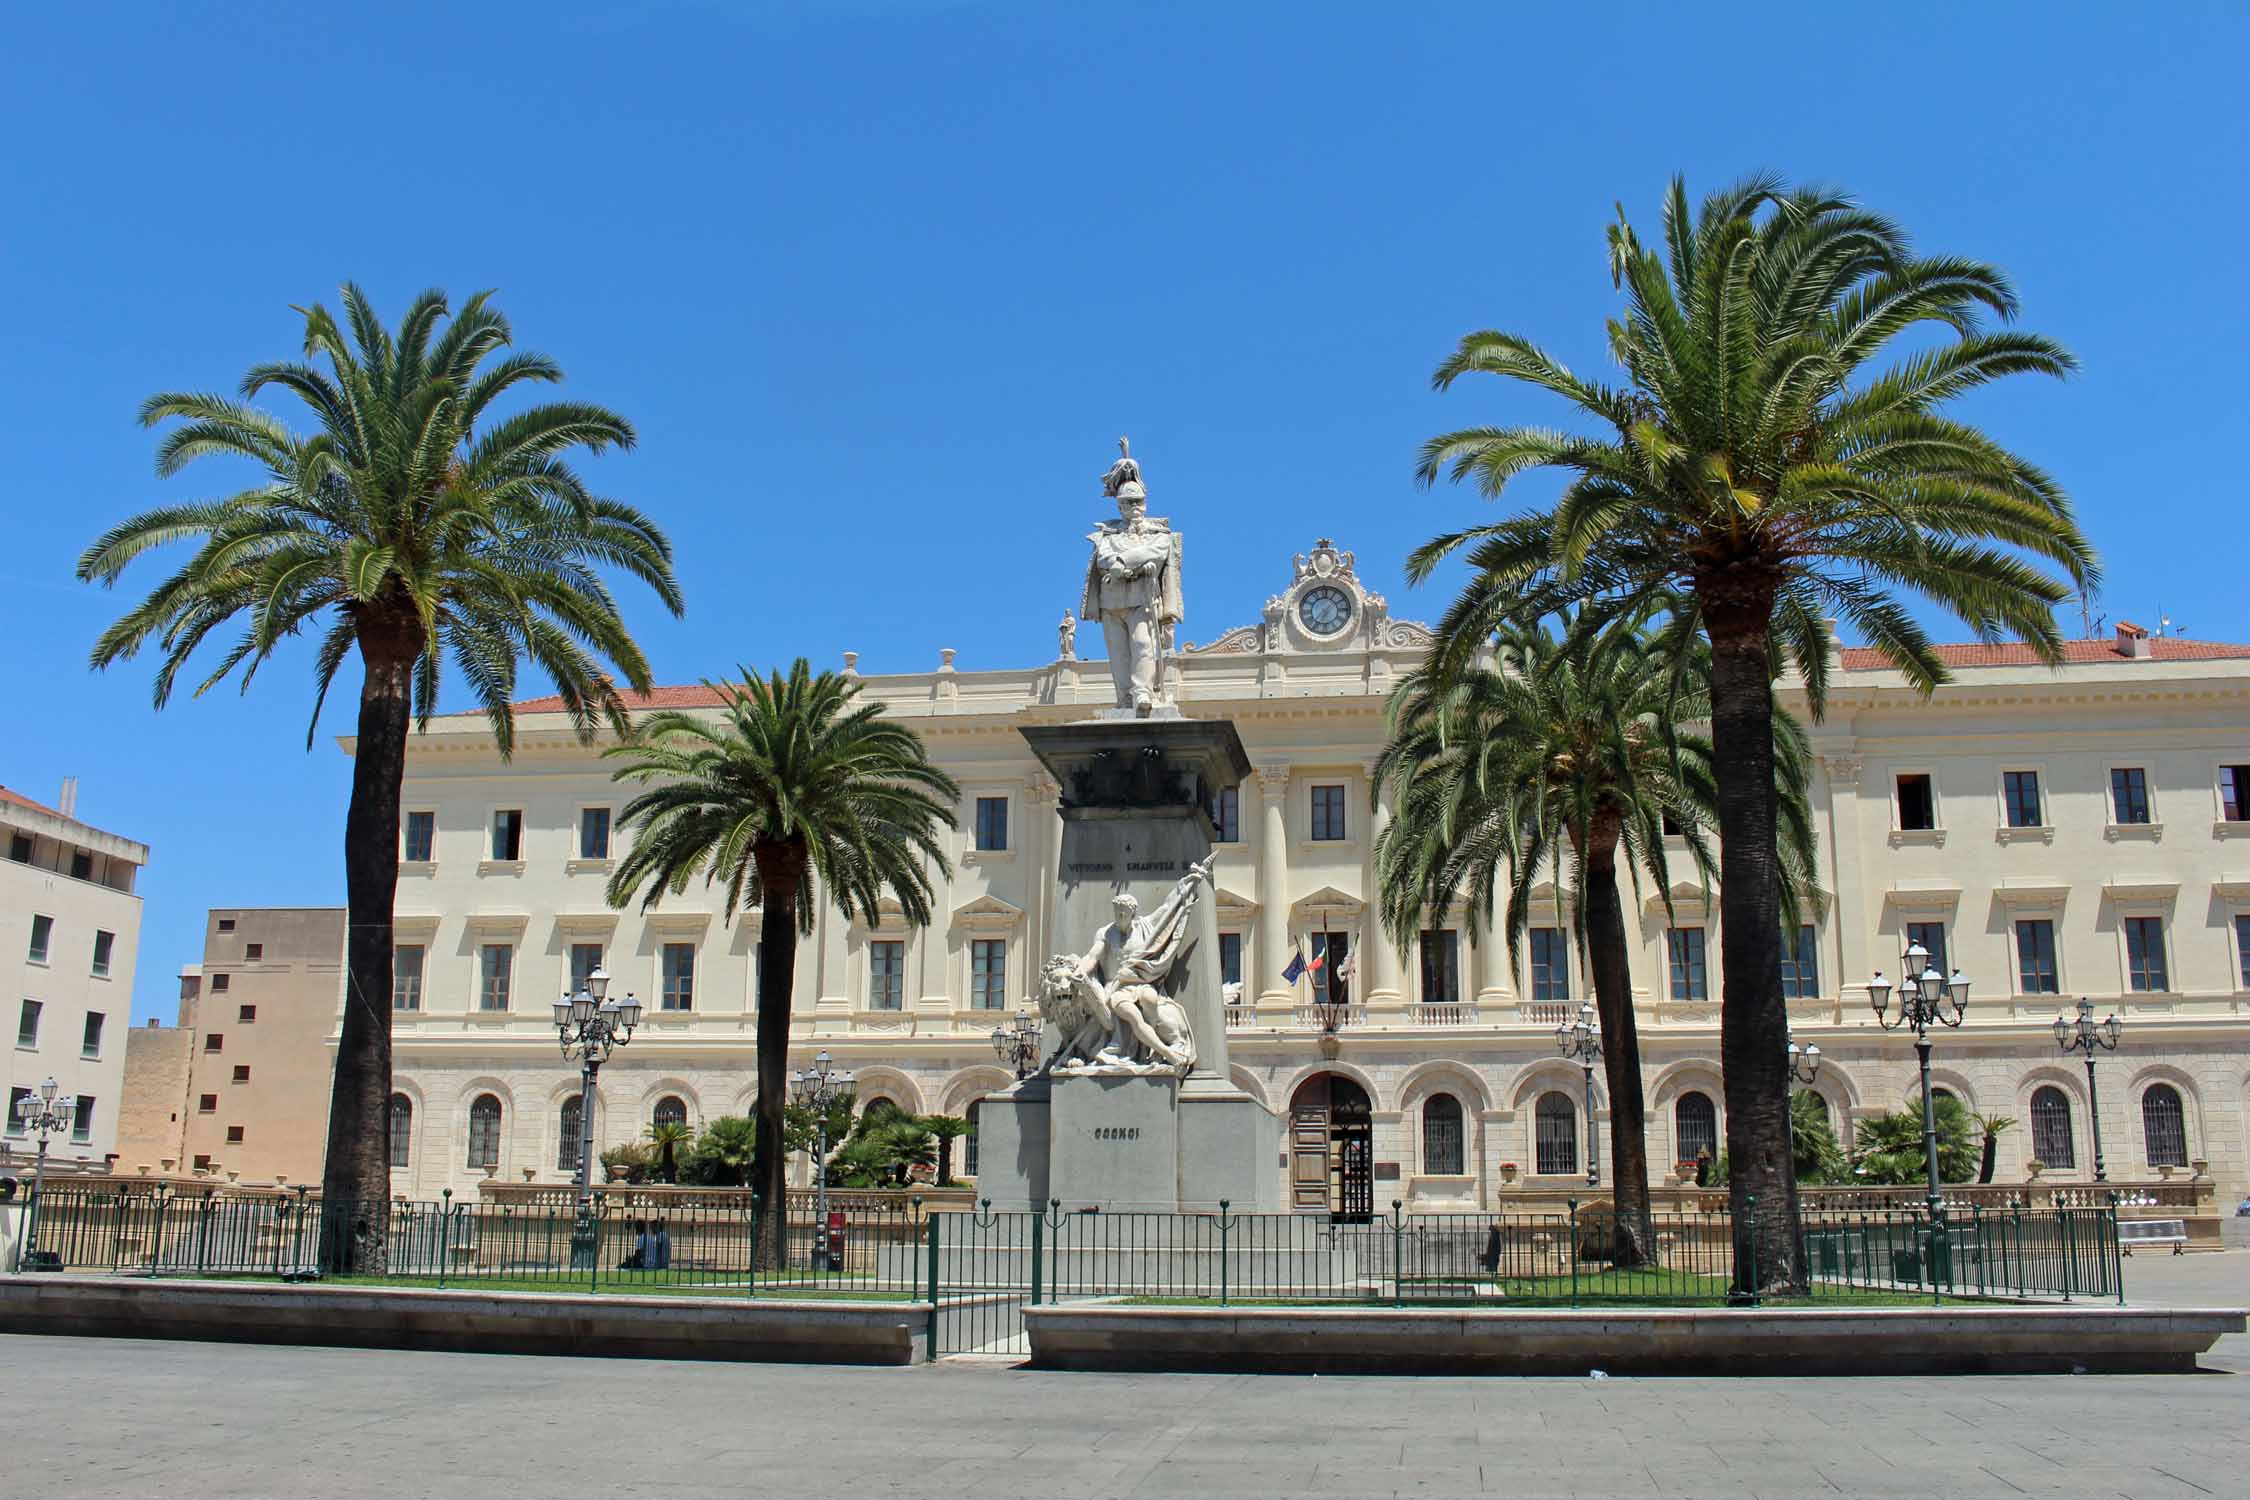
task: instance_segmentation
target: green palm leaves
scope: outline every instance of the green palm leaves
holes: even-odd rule
[[[639,510],[593,493],[566,460],[571,451],[631,447],[634,431],[620,415],[574,401],[539,404],[484,423],[496,400],[524,385],[559,381],[561,369],[540,354],[507,353],[513,333],[487,292],[472,296],[451,319],[443,292],[421,293],[393,333],[382,326],[359,287],[344,286],[342,324],[322,305],[303,309],[303,360],[256,365],[242,380],[239,399],[192,391],[153,395],[140,410],[144,426],[171,424],[158,446],[156,469],[165,478],[208,456],[248,461],[260,478],[226,498],[156,508],[111,528],[81,555],[78,577],[111,585],[138,556],[178,540],[198,543],[194,555],[99,637],[91,661],[102,668],[155,642],[164,655],[154,686],[161,707],[192,654],[222,626],[235,631],[226,652],[194,690],[202,693],[239,669],[245,686],[283,640],[316,627],[314,728],[333,677],[354,647],[411,664],[416,717],[435,711],[441,656],[449,656],[487,712],[504,753],[513,746],[510,704],[525,657],[551,678],[583,733],[604,719],[622,731],[626,714],[612,676],[645,690],[650,671],[598,569],[613,568],[647,583],[676,615],[682,609],[668,541]],[[312,431],[302,435],[248,402],[271,388],[294,394],[313,415]]]

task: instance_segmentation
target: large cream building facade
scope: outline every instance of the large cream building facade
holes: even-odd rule
[[[2020,1181],[2036,1152],[2050,1181],[2090,1181],[2094,1152],[2084,1068],[2056,1050],[2049,1024],[2081,994],[2124,1020],[2124,1045],[2100,1061],[2100,1128],[2112,1180],[2209,1172],[2225,1202],[2250,1182],[2250,646],[2152,640],[2126,627],[2049,669],[2016,647],[1948,647],[1955,681],[1926,701],[1870,652],[1841,648],[1813,788],[1828,901],[1792,946],[1788,1003],[1796,1036],[1826,1058],[1815,1085],[1839,1130],[1914,1096],[1912,1043],[1873,1023],[1865,983],[1918,937],[1972,977],[1968,1025],[1937,1037],[1937,1079],[1973,1109],[2018,1121],[2000,1140],[2000,1181]],[[1259,619],[1178,653],[1167,666],[1186,713],[1234,720],[1256,771],[1221,807],[1217,900],[1225,962],[1242,986],[1228,1026],[1234,1078],[1292,1124],[1275,1168],[1301,1208],[1398,1198],[1422,1207],[1497,1206],[1519,1187],[1584,1181],[1587,1128],[1580,1071],[1557,1055],[1553,1030],[1589,991],[1575,946],[1538,932],[1519,972],[1496,941],[1470,942],[1458,913],[1403,958],[1377,938],[1370,908],[1372,837],[1387,812],[1369,798],[1386,694],[1429,641],[1358,577],[1350,555],[1323,542],[1297,557]],[[573,976],[598,962],[648,1004],[648,1024],[602,1073],[597,1140],[614,1145],[666,1113],[697,1123],[752,1106],[756,919],[725,923],[701,888],[645,914],[606,906],[622,792],[548,699],[523,706],[513,761],[500,760],[481,715],[440,718],[409,746],[401,881],[393,1136],[396,1187],[418,1197],[493,1180],[563,1182],[577,1076],[558,1054],[547,1008]],[[1104,665],[1065,658],[1017,670],[962,670],[947,650],[934,672],[863,677],[864,691],[913,724],[964,791],[954,870],[929,929],[849,924],[827,911],[799,952],[792,1015],[803,1061],[822,1048],[858,1075],[861,1097],[960,1115],[1007,1082],[989,1036],[1025,999],[1038,960],[1090,941],[1051,922],[1057,793],[1016,731],[1084,717],[1111,697]],[[1637,941],[1632,960],[1656,1176],[1722,1138],[1716,904],[1685,879],[1670,894],[1628,890]],[[704,688],[665,688],[656,705],[708,706]],[[1331,960],[1293,985],[1283,971],[1298,952]]]

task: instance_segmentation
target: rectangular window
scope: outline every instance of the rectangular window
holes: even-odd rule
[[[255,962],[262,961],[263,956],[262,943],[246,943],[245,956],[246,962]]]
[[[30,962],[45,964],[48,960],[52,941],[53,927],[53,917],[35,913],[31,919],[28,958]]]
[[[977,939],[972,941],[971,1006],[977,1009],[1005,1009],[1007,1004],[1006,941],[1001,939]]]
[[[2156,917],[2129,917],[2123,920],[2127,945],[2129,990],[2139,993],[2161,993],[2169,989],[2161,918]]]
[[[1312,973],[1315,1003],[1321,1005],[1348,1005],[1352,970],[1349,935],[1341,932],[1317,932],[1312,935],[1313,958],[1319,963]]]
[[[35,1048],[38,1043],[41,1016],[43,1011],[43,1003],[26,997],[21,1003],[19,1018],[18,1047]]]
[[[213,1032],[206,1034],[204,1041],[204,1050],[208,1055],[223,1052],[223,1033]]]
[[[229,1125],[226,1132],[226,1143],[231,1145],[244,1143],[245,1138],[245,1127],[240,1125]]]
[[[393,1008],[398,1011],[420,1011],[423,991],[425,950],[421,945],[399,945],[394,949]]]
[[[215,973],[210,978],[210,987],[214,993],[224,993],[230,989],[230,976],[225,973]]]
[[[1219,843],[1240,843],[1240,790],[1238,786],[1223,787],[1213,798],[1209,811],[1215,831],[1215,841]]]
[[[1341,785],[1316,785],[1311,787],[1311,839],[1318,841],[1339,841],[1346,839],[1345,800],[1345,787]]]
[[[97,930],[94,941],[91,972],[96,977],[106,977],[110,974],[115,938],[112,932]]]
[[[234,933],[236,925],[236,919],[230,918],[220,918],[217,923],[217,929],[219,933],[224,934]]]
[[[198,1102],[198,1112],[206,1114],[216,1113],[218,1105],[218,1095],[213,1093],[200,1095]]]
[[[900,1011],[903,1007],[903,969],[904,945],[902,941],[882,940],[869,942],[869,975],[868,1008],[872,1010]]]
[[[2145,768],[2113,768],[2110,774],[2113,805],[2113,821],[2119,825],[2148,824],[2151,820]]]
[[[31,1097],[31,1089],[27,1087],[15,1087],[10,1090],[5,1129],[6,1136],[20,1137],[26,1134],[27,1128],[25,1121],[19,1112],[23,1101]]]
[[[246,1064],[238,1064],[233,1066],[232,1075],[232,1081],[236,1083],[248,1083],[251,1078],[251,1066]]]
[[[1221,932],[1220,940],[1221,985],[1231,984],[1240,985],[1242,981],[1242,934],[1238,932]],[[2246,966],[2250,966],[2250,958],[2245,958]],[[2246,972],[2250,972],[2250,967],[2246,967]]]
[[[2019,964],[2019,993],[2027,995],[2059,994],[2059,979],[2053,921],[2045,919],[2026,919],[2015,922]]]
[[[1935,828],[1934,794],[1931,776],[1925,773],[1900,774],[1896,779],[1896,792],[1898,825],[1901,830],[1929,830]]]
[[[2242,988],[2250,991],[2250,915],[2237,915],[2234,920],[2238,949],[2238,958]]]
[[[72,878],[83,881],[92,879],[93,869],[93,856],[89,851],[81,849],[73,849],[70,872]]]
[[[591,989],[591,977],[595,971],[603,967],[604,947],[598,943],[572,943],[570,950],[570,974],[568,993],[572,996]]]
[[[516,862],[522,859],[522,838],[523,816],[521,810],[500,810],[495,812],[492,826],[491,859],[500,862]]]
[[[2034,771],[2005,771],[2002,776],[2007,825],[2012,828],[2037,828],[2043,826],[2038,772]]]
[[[2220,781],[2223,818],[2228,821],[2250,821],[2250,765],[2231,765],[2220,768]]]
[[[482,947],[480,1001],[480,1009],[487,1011],[505,1011],[509,1009],[512,974],[513,947],[507,944],[487,944]]]
[[[192,1158],[191,1170],[199,1172],[208,1171],[211,1167],[211,1157],[207,1154],[198,1153]]]
[[[588,807],[581,810],[579,828],[578,851],[580,859],[593,860],[607,860],[610,856],[611,810],[606,807]]]
[[[1699,927],[1668,929],[1668,942],[1671,998],[1676,1001],[1700,1001],[1708,999],[1705,940],[1705,930]]]
[[[1457,1004],[1460,998],[1459,973],[1459,936],[1455,930],[1425,930],[1419,937],[1421,972],[1421,1001],[1426,1004]]]
[[[255,1005],[246,1004],[238,1007],[238,1021],[246,1024],[256,1021],[257,1010]]]
[[[75,1096],[75,1111],[70,1138],[76,1143],[85,1143],[91,1140],[95,1111],[95,1097],[81,1092]]]
[[[662,952],[662,1009],[669,1011],[690,1011],[693,1005],[696,948],[693,943],[675,942],[664,944]]]
[[[403,860],[410,862],[425,863],[434,860],[434,811],[410,811],[405,814]]]
[[[1816,946],[1816,929],[1811,925],[1799,925],[1793,933],[1785,932],[1782,947],[1782,991],[1785,998],[1817,998],[1820,994]]]
[[[1571,997],[1567,936],[1562,929],[1551,927],[1530,928],[1531,999],[1541,1002],[1568,1001]],[[1500,941],[1496,933],[1484,939],[1489,942]]]
[[[34,840],[31,835],[14,831],[11,835],[9,858],[15,862],[27,864],[32,861],[34,850]]]
[[[978,797],[976,801],[974,826],[975,848],[980,851],[999,852],[1008,849],[1008,803],[1006,797]]]
[[[1945,925],[1941,922],[1908,922],[1905,927],[1909,946],[1920,945],[1929,955],[1927,962],[1942,975],[1950,975],[1951,969],[1947,960],[1947,939]],[[1920,976],[1903,974],[1902,978],[1910,981]]]
[[[106,1019],[105,1012],[88,1012],[85,1018],[82,1036],[82,1057],[88,1059],[99,1059]]]

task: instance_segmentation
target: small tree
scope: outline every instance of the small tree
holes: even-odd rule
[[[691,1128],[684,1122],[666,1121],[652,1124],[646,1131],[657,1179],[665,1184],[677,1184],[679,1177],[679,1157],[682,1149],[691,1145],[694,1138]]]
[[[1833,1131],[1828,1111],[1820,1097],[1808,1090],[1798,1090],[1791,1098],[1792,1151],[1796,1180],[1803,1185],[1835,1182],[1846,1171],[1845,1154]]]
[[[953,1186],[952,1166],[954,1141],[968,1134],[970,1127],[966,1118],[940,1114],[918,1116],[918,1123],[936,1139],[937,1159],[937,1187]]]
[[[740,1186],[746,1183],[754,1152],[755,1126],[747,1117],[729,1116],[712,1120],[682,1163],[680,1177],[683,1182],[700,1186]]]
[[[1992,1184],[1995,1175],[1998,1136],[2016,1123],[2013,1118],[1995,1114],[1984,1114],[1976,1117],[1982,1132],[1981,1157],[1977,1181],[1985,1185]]]
[[[1912,1185],[1927,1181],[1921,1110],[1918,1103],[1858,1122],[1854,1174],[1858,1180],[1876,1185]],[[1938,1096],[1933,1105],[1941,1183],[1968,1183],[1977,1166],[1972,1140],[1972,1117],[1956,1097]]]

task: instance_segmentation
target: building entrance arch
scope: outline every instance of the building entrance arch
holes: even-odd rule
[[[1366,1090],[1349,1076],[1323,1072],[1304,1081],[1293,1094],[1290,1111],[1291,1155],[1290,1185],[1292,1210],[1302,1212],[1325,1212],[1341,1222],[1366,1222],[1373,1214],[1372,1104]]]

